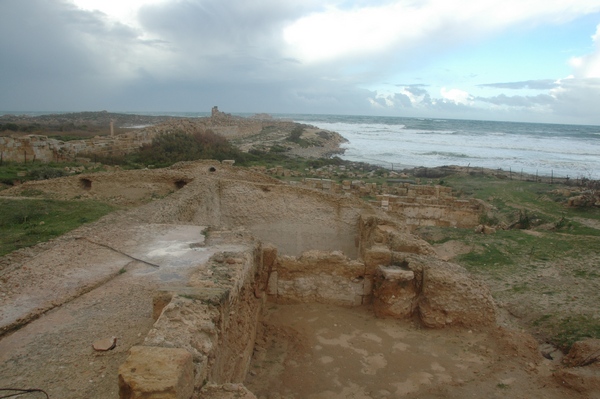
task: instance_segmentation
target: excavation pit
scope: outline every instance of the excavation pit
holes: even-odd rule
[[[506,348],[506,342],[489,332],[460,329],[431,330],[421,328],[418,323],[408,320],[378,319],[368,305],[352,308],[320,304],[281,305],[268,303],[259,327],[253,356],[244,385],[260,399],[285,398],[333,399],[338,398],[398,398],[493,397],[504,390],[497,386],[512,390],[519,389],[525,398],[535,396],[535,390],[526,374],[519,370],[522,359]]]

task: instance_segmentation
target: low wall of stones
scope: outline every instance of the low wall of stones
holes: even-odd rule
[[[365,278],[365,266],[363,262],[347,258],[344,254],[338,251],[334,252],[318,251],[306,251],[300,257],[284,256],[278,257],[269,275],[267,293],[270,300],[280,303],[325,303],[346,306],[358,306],[363,304],[371,294],[370,278]]]
[[[266,278],[264,272],[263,250],[260,243],[244,252],[220,253],[213,256],[205,267],[199,269],[186,286],[166,288],[154,297],[154,315],[157,321],[146,337],[143,345],[131,348],[129,356],[119,369],[119,386],[120,398],[189,398],[208,383],[222,387],[227,391],[228,384],[241,383],[245,378],[253,351],[259,315],[264,303]],[[216,398],[223,389],[213,390]]]
[[[371,204],[402,219],[404,224],[413,228],[424,226],[471,228],[479,224],[480,217],[484,211],[484,207],[481,202],[473,199],[465,200],[458,200],[453,196],[451,188],[440,186],[418,185],[406,183],[400,185],[380,186],[374,183],[365,183],[361,181],[344,181],[340,184],[328,179],[306,178],[299,182],[289,182],[294,186],[300,186],[323,192],[339,194],[345,192],[352,193],[360,197],[373,196],[377,198]]]

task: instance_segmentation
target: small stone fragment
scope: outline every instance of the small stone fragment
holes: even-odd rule
[[[106,351],[114,349],[116,346],[117,338],[113,336],[114,337],[108,338],[107,338],[95,341],[92,346],[94,350],[99,351]]]

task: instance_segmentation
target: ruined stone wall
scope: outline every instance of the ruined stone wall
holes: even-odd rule
[[[295,303],[299,302],[312,303],[327,303],[345,306],[357,306],[364,303],[364,298],[370,295],[371,288],[370,281],[365,279],[365,266],[363,262],[349,259],[340,252],[313,251],[304,252],[300,257],[286,256],[279,257],[273,267],[269,276],[267,292],[271,300],[281,303]]]
[[[58,140],[50,139],[45,136],[29,135],[24,137],[12,136],[8,136],[0,137],[0,155],[3,161],[22,162],[30,162],[34,161],[45,162],[55,162],[60,161],[64,153],[63,147],[64,143]]]
[[[65,142],[39,135],[13,136],[0,137],[0,152],[4,161],[23,162],[59,162],[73,159],[80,156],[96,154],[101,155],[111,155],[126,154],[138,150],[142,145],[151,143],[153,138],[160,132],[157,130],[141,130],[118,135],[113,137],[107,136],[98,136],[90,139],[69,141]]]
[[[329,179],[317,178],[306,178],[298,182],[290,182],[290,185],[305,187],[318,191],[338,194],[346,192],[361,197],[376,197],[372,204],[403,220],[404,224],[413,228],[421,226],[432,226],[470,228],[478,225],[480,217],[484,210],[482,203],[474,199],[464,200],[457,199],[453,196],[451,188],[435,185],[418,185],[405,183],[399,186],[379,186],[375,183],[368,183],[358,180],[353,181],[344,180],[341,184]]]
[[[170,397],[189,397],[188,392],[199,389],[208,382],[215,384],[239,383],[245,379],[253,351],[259,315],[264,304],[262,287],[258,282],[263,281],[264,265],[261,245],[257,243],[243,251],[218,253],[210,259],[206,268],[200,268],[187,286],[167,288],[154,299],[156,322],[147,335],[142,346],[132,348],[129,357],[119,370],[120,398],[152,397],[158,393]],[[152,375],[153,365],[158,362],[161,368],[160,375]],[[188,362],[190,366],[181,366]]]

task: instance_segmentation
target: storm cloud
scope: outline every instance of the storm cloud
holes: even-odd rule
[[[480,3],[455,5],[453,1],[434,0],[409,5],[401,1],[364,2],[359,0],[345,2],[256,0],[153,0],[120,14],[112,11],[128,2],[61,0],[3,0],[0,5],[3,22],[0,26],[0,111],[72,111],[105,109],[115,111],[208,111],[214,104],[229,112],[380,114],[404,116],[431,116],[511,119],[512,108],[516,119],[569,121],[600,124],[600,118],[590,105],[598,99],[600,90],[594,76],[598,55],[598,33],[586,32],[586,39],[593,49],[563,60],[572,67],[573,77],[548,75],[524,79],[484,79],[489,72],[481,67],[452,75],[465,77],[444,81],[446,64],[457,52],[466,51],[515,28],[576,23],[581,16],[600,15],[600,4],[591,0],[580,0],[568,4],[560,2],[531,2],[484,0]],[[405,82],[401,84],[384,83],[391,81]]]

